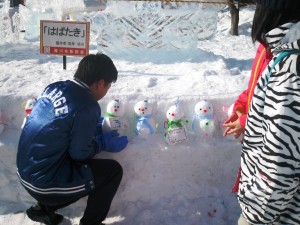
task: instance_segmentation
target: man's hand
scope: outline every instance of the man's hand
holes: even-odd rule
[[[96,136],[96,141],[98,144],[100,148],[100,150],[110,152],[114,152],[114,153],[122,151],[126,146],[127,146],[128,142],[127,136],[119,136],[119,133],[112,131],[101,135]]]

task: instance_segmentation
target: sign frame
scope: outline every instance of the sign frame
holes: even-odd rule
[[[44,20],[40,20],[40,53],[43,54],[57,55],[70,56],[74,56],[83,57],[89,54],[90,25],[90,22],[74,21],[60,21]]]

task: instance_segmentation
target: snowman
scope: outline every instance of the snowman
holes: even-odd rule
[[[172,105],[168,110],[166,114],[167,119],[165,122],[165,126],[166,130],[164,134],[164,138],[167,143],[172,145],[186,141],[188,138],[187,132],[187,128],[184,119],[184,114],[178,106],[179,105]]]
[[[122,136],[127,134],[129,130],[129,122],[128,120],[125,116],[124,118],[125,108],[123,104],[119,99],[112,100],[114,101],[109,102],[107,106],[107,110],[103,120],[102,125],[103,132],[115,131],[119,133]]]
[[[146,100],[142,101],[139,101],[139,102],[135,104],[134,109],[136,116],[135,115],[136,121],[136,134],[141,137],[146,137],[155,133],[157,128],[157,124],[155,120],[153,118],[152,113],[153,109],[151,104]]]
[[[22,130],[23,128],[24,127],[27,120],[27,118],[31,112],[37,100],[34,98],[27,100],[26,104],[25,105],[25,114],[26,114],[23,120],[23,122],[21,126]]]
[[[215,130],[215,125],[213,115],[213,108],[210,102],[206,100],[202,100],[196,104],[194,110],[196,115],[195,116],[194,121],[193,119],[192,130],[196,132],[195,133],[200,135],[200,137],[212,137]]]

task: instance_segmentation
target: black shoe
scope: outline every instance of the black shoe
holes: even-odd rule
[[[44,205],[40,204],[39,205],[30,207],[30,208],[26,210],[27,215],[30,219],[34,221],[43,223],[47,225],[57,225],[62,222],[63,218],[63,216],[59,214],[56,213],[48,207]]]

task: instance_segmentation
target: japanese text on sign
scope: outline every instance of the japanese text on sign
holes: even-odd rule
[[[60,28],[52,26],[54,27],[52,27],[44,26],[44,34],[46,34],[52,36],[68,36],[81,37],[85,37],[85,30],[81,30],[78,28],[77,27],[72,30],[67,27],[62,27]]]

